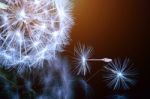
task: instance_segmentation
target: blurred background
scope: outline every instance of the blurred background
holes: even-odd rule
[[[93,47],[94,51],[92,57],[93,58],[101,58],[108,57],[113,59],[116,58],[124,58],[129,57],[134,64],[134,67],[138,69],[139,74],[137,78],[138,82],[135,86],[128,90],[121,92],[116,92],[109,88],[107,88],[105,83],[102,79],[102,71],[98,72],[92,79],[93,74],[102,69],[104,63],[98,62],[94,62],[90,63],[91,68],[91,72],[84,78],[91,87],[91,93],[92,99],[130,99],[149,99],[150,97],[150,59],[149,57],[150,53],[150,35],[149,37],[150,29],[150,5],[149,0],[74,0],[74,13],[73,11],[74,16],[75,24],[71,32],[71,44],[65,49],[72,52],[74,50],[74,46],[79,42]],[[77,99],[83,99],[82,93],[78,92]]]

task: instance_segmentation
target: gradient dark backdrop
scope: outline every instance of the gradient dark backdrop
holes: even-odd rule
[[[128,95],[132,99],[150,99],[150,88],[149,90],[150,84],[150,57],[149,59],[150,51],[149,47],[150,45],[150,35],[149,37],[150,29],[150,5],[149,0],[74,0],[74,14],[75,24],[72,30],[71,37],[71,42],[70,46],[68,46],[66,50],[73,51],[74,45],[78,42],[84,43],[90,45],[94,48],[93,58],[100,58],[107,57],[114,58],[119,57],[123,58],[128,57],[133,61],[135,67],[139,70],[138,81],[137,85],[126,91],[122,93]],[[101,99],[105,98],[114,94],[115,92],[111,91],[111,89],[107,88],[105,84],[102,80],[102,72],[100,72],[89,81],[88,80],[88,84],[92,87],[93,91],[93,99]],[[94,73],[100,69],[102,69],[103,63],[98,62],[96,63],[91,63],[91,73],[87,75],[84,79],[86,80],[91,77]],[[80,94],[76,98],[83,98]]]

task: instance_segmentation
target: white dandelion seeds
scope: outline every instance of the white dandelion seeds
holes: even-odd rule
[[[129,59],[126,58],[124,61],[119,60],[121,59],[116,59],[113,61],[109,63],[108,64],[108,65],[104,67],[105,73],[104,78],[107,83],[108,81],[108,86],[111,87],[113,87],[114,91],[116,89],[129,89],[130,86],[135,84],[135,77],[137,74],[135,68],[133,68],[131,63],[130,63]]]
[[[63,51],[64,46],[68,44],[69,37],[68,33],[73,23],[72,17],[71,13],[72,5],[70,0],[4,0],[7,6],[8,6],[7,9],[0,9],[0,64],[1,64],[7,68],[18,66],[39,67],[41,67],[45,59],[46,60],[50,61],[53,59],[57,56],[57,52],[59,52]]]
[[[89,47],[85,45],[78,44],[74,51],[75,51],[75,57],[76,55],[75,62],[77,66],[78,72],[77,74],[81,74],[80,73],[84,75],[86,75],[86,73],[90,71],[90,68],[88,62],[93,61],[99,61],[106,62],[110,62],[113,60],[109,58],[104,58],[100,59],[90,58],[92,53],[93,48],[91,47]]]
[[[74,49],[76,58],[75,59],[76,62],[75,62],[77,66],[78,70],[79,69],[77,74],[83,73],[81,74],[85,75],[89,70],[90,72],[90,68],[87,60],[90,58],[92,50],[92,47],[88,47],[85,45],[78,44],[78,46]]]

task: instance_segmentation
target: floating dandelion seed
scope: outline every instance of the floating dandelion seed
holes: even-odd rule
[[[75,61],[76,59],[77,68],[79,68],[78,73],[78,74],[82,73],[84,75],[91,70],[90,69],[88,62],[93,61],[99,61],[106,62],[110,62],[113,60],[109,58],[97,59],[93,59],[89,57],[91,57],[92,49],[93,51],[92,47],[88,47],[85,45],[78,44],[78,45],[75,49],[75,54],[76,58]]]
[[[77,68],[79,68],[78,74],[82,73],[84,76],[89,70],[90,72],[90,68],[88,63],[88,59],[89,59],[91,55],[92,49],[91,47],[87,47],[86,45],[81,46],[83,45],[79,44],[78,45],[75,49],[74,52],[75,50],[75,56],[78,56],[76,58]]]
[[[104,75],[104,79],[108,82],[108,86],[111,87],[113,87],[115,89],[119,89],[124,88],[122,89],[127,89],[131,86],[129,85],[134,85],[135,83],[135,78],[134,78],[136,74],[136,71],[135,70],[131,65],[129,61],[129,59],[124,59],[126,60],[122,61],[119,59],[115,59],[115,60],[109,63],[108,64],[108,65],[104,67],[104,68],[106,75]]]
[[[23,66],[27,66],[31,67],[35,66],[37,67],[42,66],[44,60],[46,60],[50,61],[56,57],[56,53],[62,51],[64,46],[68,44],[69,37],[68,33],[71,27],[73,22],[71,14],[71,9],[72,5],[70,0],[3,0],[6,2],[7,6],[2,7],[5,9],[0,9],[0,60],[0,64],[2,64],[8,68],[13,67],[18,65],[21,66],[24,64]],[[3,4],[0,4],[0,8],[1,6]]]

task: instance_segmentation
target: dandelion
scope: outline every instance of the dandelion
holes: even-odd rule
[[[0,63],[9,68],[9,67],[13,67],[17,65],[22,66],[21,64],[24,64],[24,66],[33,67],[33,66],[40,67],[38,64],[40,64],[44,61],[42,60],[46,60],[50,61],[56,57],[57,57],[57,53],[63,50],[64,46],[68,44],[69,39],[69,35],[68,33],[73,23],[71,12],[72,5],[70,1],[71,0],[5,0],[6,4],[1,4],[0,2],[0,21],[1,19],[0,26],[0,60],[1,58]],[[12,49],[14,50],[9,50]]]

